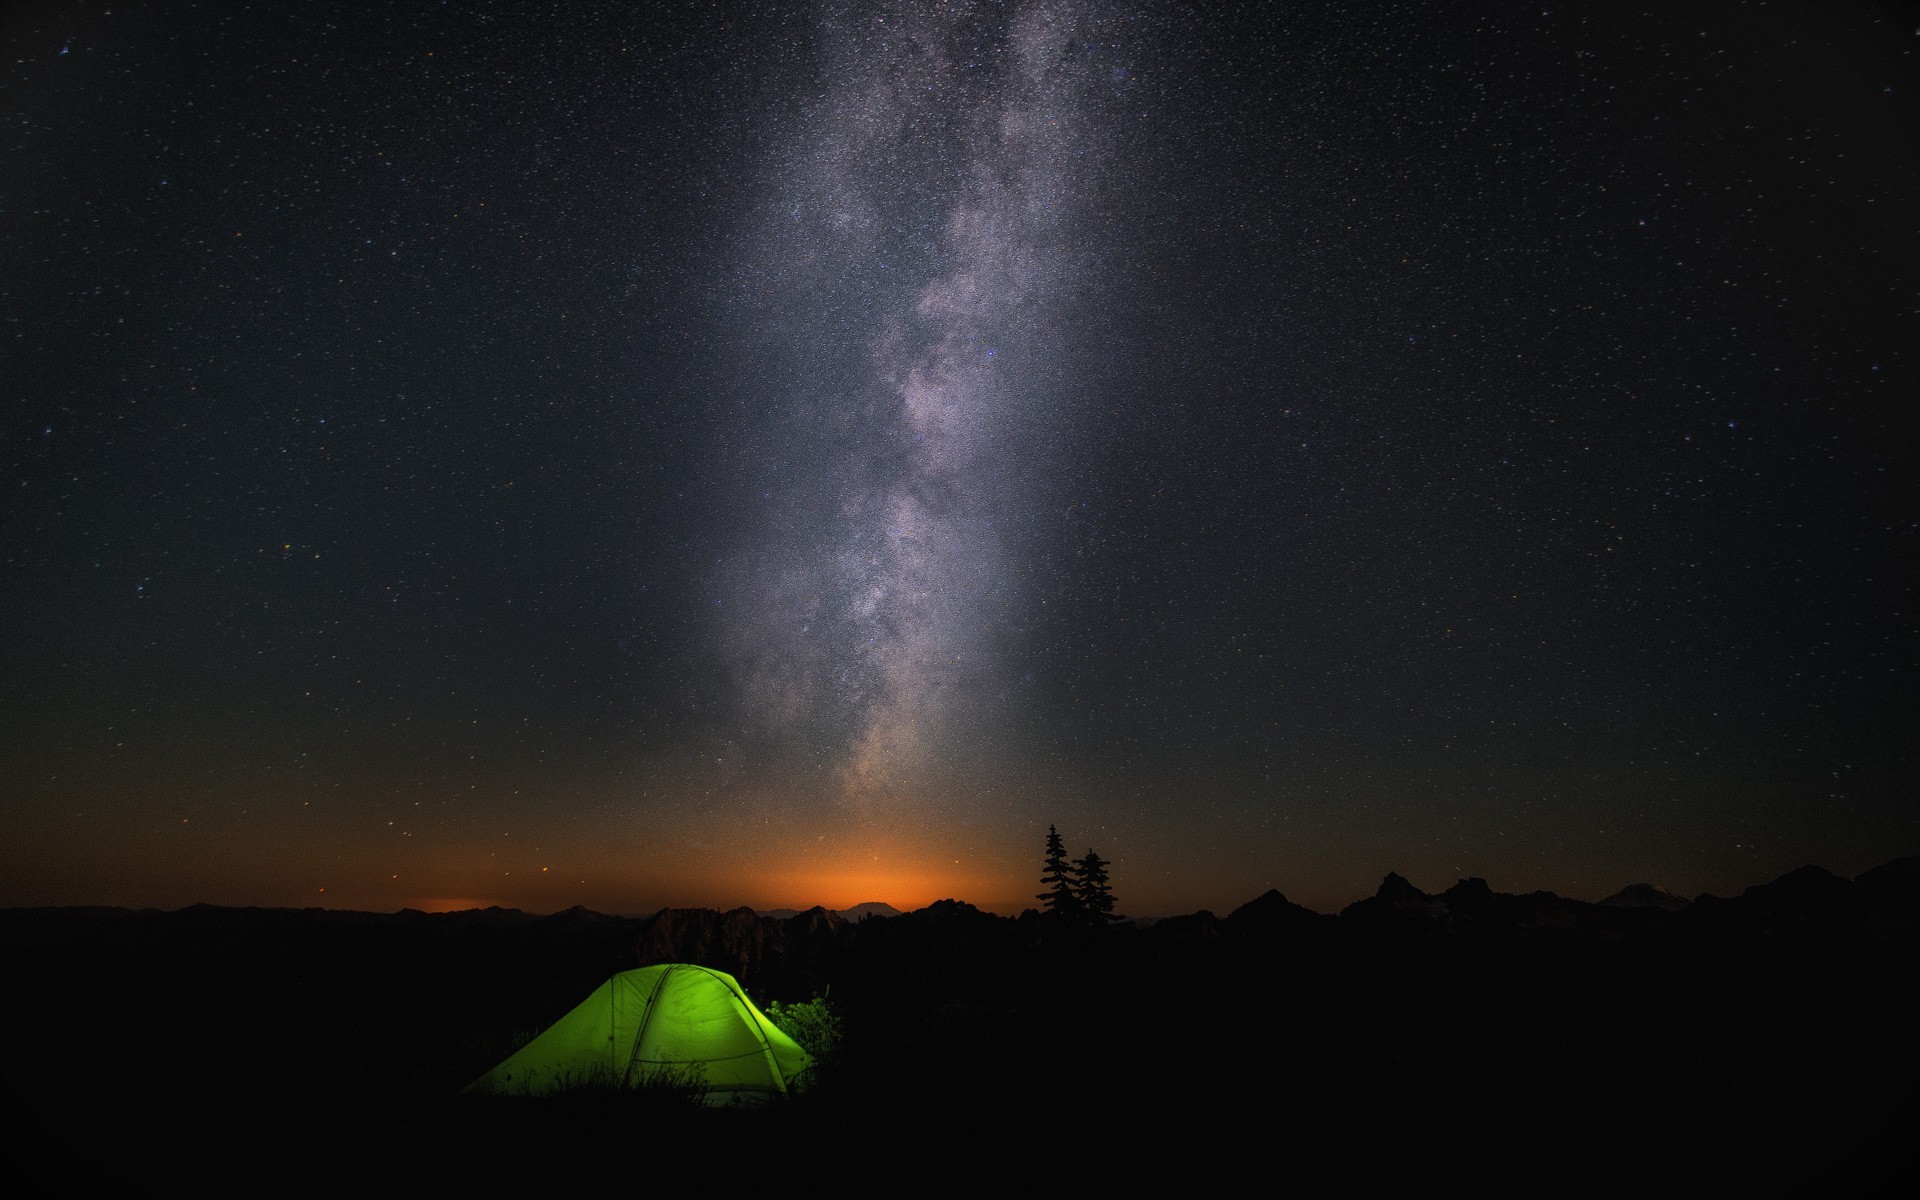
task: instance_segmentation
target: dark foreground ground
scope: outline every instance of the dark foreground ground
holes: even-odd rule
[[[819,910],[785,920],[685,909],[638,921],[576,911],[545,917],[495,910],[444,915],[196,908],[171,913],[97,909],[0,911],[12,1061],[5,1072],[16,1173],[59,1181],[172,1178],[243,1183],[296,1171],[303,1181],[579,1181],[582,1168],[658,1169],[759,1186],[862,1178],[891,1190],[970,1178],[1039,1187],[1031,1161],[1092,1188],[1213,1174],[1246,1163],[1275,1185],[1525,1187],[1536,1194],[1626,1185],[1670,1191],[1897,1191],[1913,1173],[1920,1032],[1920,859],[1904,859],[1850,881],[1810,867],[1733,899],[1638,907],[1497,894],[1475,880],[1430,897],[1391,875],[1377,896],[1329,918],[1266,895],[1224,918],[1202,913],[1144,927],[1091,930],[1033,915],[1000,919],[956,903],[852,925]],[[694,961],[733,972],[760,1003],[829,994],[846,1027],[841,1052],[806,1096],[768,1112],[710,1112],[657,1096],[579,1096],[548,1102],[469,1099],[459,1089],[618,970],[657,961]]]

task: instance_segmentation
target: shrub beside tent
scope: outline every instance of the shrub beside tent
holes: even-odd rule
[[[786,1095],[811,1062],[807,1053],[752,1005],[732,975],[688,964],[665,964],[624,972],[611,978],[568,1014],[468,1087],[469,1093],[537,1095],[576,1089],[662,1087],[697,1091],[710,1106],[761,1103]]]

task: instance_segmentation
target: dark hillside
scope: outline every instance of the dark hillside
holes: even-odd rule
[[[1192,1145],[1238,1156],[1283,1137],[1313,1169],[1417,1177],[1437,1163],[1487,1160],[1509,1170],[1629,1178],[1658,1167],[1671,1182],[1869,1180],[1899,1167],[1914,1114],[1916,925],[1911,859],[1848,880],[1808,867],[1727,901],[1708,897],[1690,905],[1586,904],[1543,893],[1508,896],[1475,879],[1429,895],[1395,874],[1336,919],[1298,907],[1271,891],[1221,919],[1205,912],[1141,927],[1092,928],[1052,916],[995,917],[953,900],[889,919],[849,922],[817,909],[786,918],[682,909],[633,920],[574,910],[543,918],[504,910],[378,915],[310,910],[14,910],[0,913],[10,1027],[23,1033],[8,1091],[39,1114],[50,1146],[72,1143],[75,1113],[112,1111],[142,1143],[218,1131],[261,1146],[352,1139],[377,1125],[471,1163],[481,1146],[520,1161],[541,1143],[628,1124],[644,1101],[479,1102],[457,1095],[461,1087],[620,970],[654,961],[694,961],[734,973],[762,1006],[828,993],[846,1028],[842,1053],[811,1093],[777,1113],[700,1113],[652,1101],[645,1114],[694,1146],[749,1131],[762,1142],[858,1135],[905,1148],[959,1129],[1001,1131],[975,1148],[983,1162],[1041,1128],[1102,1140],[1104,1157],[1176,1159]]]

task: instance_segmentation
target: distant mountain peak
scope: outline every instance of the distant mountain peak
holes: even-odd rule
[[[1229,927],[1239,931],[1264,929],[1274,931],[1318,926],[1329,919],[1320,914],[1290,901],[1276,889],[1270,889],[1260,896],[1233,910],[1225,920]]]
[[[1428,895],[1416,887],[1407,879],[1396,872],[1388,872],[1376,893],[1376,898],[1399,904],[1406,903],[1420,903],[1430,899]]]
[[[1443,894],[1447,899],[1455,901],[1493,897],[1494,893],[1487,881],[1479,876],[1459,880]]]
[[[1601,906],[1619,908],[1661,909],[1671,911],[1678,911],[1689,906],[1690,901],[1659,886],[1647,883],[1635,883],[1627,886],[1599,902]]]
[[[870,917],[890,917],[902,915],[902,911],[884,902],[870,900],[842,910],[828,910],[818,905],[806,910],[783,908],[758,911],[757,915],[784,920],[812,912],[825,912],[849,922],[857,922]]]

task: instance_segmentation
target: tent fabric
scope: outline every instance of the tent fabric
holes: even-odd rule
[[[732,975],[688,964],[664,964],[620,973],[599,987],[583,1002],[468,1088],[469,1092],[535,1096],[579,1087],[696,1086],[710,1105],[763,1102],[786,1094],[810,1063],[809,1055],[750,1002]]]

